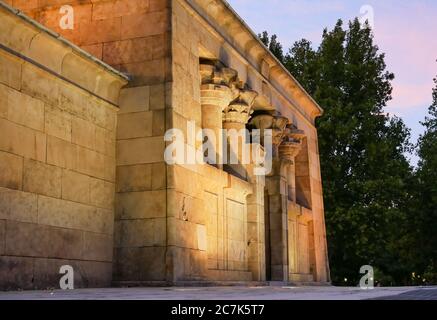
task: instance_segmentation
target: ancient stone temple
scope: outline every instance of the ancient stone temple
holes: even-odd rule
[[[322,189],[315,118],[321,115],[322,109],[262,44],[257,37],[224,0],[7,0],[0,3],[0,289],[59,287],[60,266],[72,265],[76,287],[123,285],[175,285],[284,282],[301,283],[329,283]],[[217,133],[217,147],[225,143],[220,129],[246,129],[250,132],[272,130],[272,170],[265,176],[255,174],[254,164],[241,162],[241,148],[229,148],[239,161],[228,164],[170,164],[163,158],[170,141],[164,138],[168,129],[181,129],[189,147],[201,148],[203,143],[189,138],[192,132],[204,128]],[[241,137],[243,145],[263,151],[265,142],[256,143],[249,135]],[[223,158],[223,148],[216,147],[214,157]]]

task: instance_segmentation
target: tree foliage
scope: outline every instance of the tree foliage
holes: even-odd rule
[[[319,138],[319,147],[323,185],[331,275],[334,283],[356,284],[360,276],[358,271],[361,265],[369,264],[376,267],[385,284],[405,284],[411,282],[411,273],[418,265],[418,257],[411,251],[417,243],[419,229],[427,227],[421,239],[425,243],[436,231],[436,223],[431,220],[437,221],[436,174],[437,163],[436,94],[434,90],[434,103],[430,110],[430,117],[424,122],[428,132],[421,138],[419,154],[423,160],[416,176],[405,155],[412,151],[410,132],[401,119],[384,113],[387,102],[391,100],[393,73],[386,70],[385,57],[374,42],[372,31],[368,24],[362,25],[356,18],[345,27],[340,19],[332,30],[324,29],[320,46],[315,50],[309,41],[304,39],[296,42],[280,60],[291,73],[324,109],[324,114],[316,122]],[[411,208],[422,191],[426,197],[433,214],[425,216],[420,225],[413,223],[418,213]],[[263,33],[263,41],[267,47],[282,48],[275,35],[269,38],[267,33]],[[425,256],[436,256],[437,242],[430,242]],[[416,192],[419,187],[424,190]],[[281,55],[275,54],[279,59]]]

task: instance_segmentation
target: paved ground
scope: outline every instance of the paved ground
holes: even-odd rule
[[[359,300],[366,299],[433,300],[437,300],[437,287],[407,287],[377,288],[370,290],[363,290],[359,288],[347,287],[293,287],[289,286],[279,287],[269,286],[271,287],[213,287],[191,288],[117,288],[95,289],[81,289],[65,291],[60,290],[44,291],[0,292],[0,300],[61,300],[115,299],[154,300],[268,300]]]

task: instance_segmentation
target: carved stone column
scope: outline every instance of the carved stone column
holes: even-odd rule
[[[286,175],[287,181],[287,186],[288,200],[296,203],[296,187],[295,164],[295,158],[302,149],[302,140],[305,136],[303,131],[299,130],[293,125],[288,125],[284,132],[283,140],[279,147],[279,156],[282,160],[283,169]]]
[[[255,117],[251,120],[251,125],[255,128],[261,130],[261,142],[266,150],[266,152],[270,152],[272,157],[272,171],[266,178],[265,215],[266,235],[266,259],[267,279],[274,281],[287,281],[288,279],[287,224],[287,202],[286,177],[281,169],[281,160],[279,156],[279,146],[282,140],[288,119],[278,114],[273,115],[267,114],[263,114]],[[268,129],[271,129],[272,146],[266,145],[265,135]]]
[[[201,88],[202,123],[202,129],[210,129],[215,137],[214,147],[215,154],[215,163],[220,165],[223,154],[222,153],[222,148],[223,144],[221,132],[222,126],[222,113],[223,111],[235,97],[235,93],[232,91],[230,86],[231,82],[236,80],[237,76],[237,71],[221,66],[217,61],[208,61],[200,65],[200,71],[202,83]]]
[[[222,115],[223,127],[226,131],[228,135],[227,144],[228,155],[226,168],[241,178],[246,179],[247,177],[245,166],[250,160],[250,150],[246,144],[245,129],[251,114],[252,114],[252,106],[258,94],[254,91],[247,89],[234,89],[233,92],[238,94],[237,98],[224,108]],[[244,151],[246,156],[243,160],[243,155]],[[229,161],[233,159],[238,161]],[[246,147],[246,151],[242,149]],[[245,164],[244,161],[248,161]]]

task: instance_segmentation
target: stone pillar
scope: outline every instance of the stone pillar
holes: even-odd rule
[[[297,229],[297,218],[295,210],[290,210],[290,203],[292,208],[295,208],[296,198],[296,189],[295,166],[295,158],[302,148],[302,141],[300,136],[296,135],[296,131],[294,125],[288,125],[285,130],[283,140],[279,147],[279,156],[282,161],[282,168],[286,176],[287,194],[287,231],[288,275],[288,280],[292,282],[294,274],[298,273],[298,267],[299,255]]]
[[[272,150],[270,151],[272,155],[272,171],[266,178],[266,188],[267,190],[265,202],[268,206],[267,211],[269,230],[265,230],[269,235],[269,252],[267,253],[270,257],[270,275],[267,275],[267,280],[278,281],[287,281],[288,277],[287,226],[287,201],[286,178],[282,165],[282,161],[279,156],[279,146],[281,142],[288,119],[278,114],[276,115],[265,114],[256,116],[252,119],[251,124],[254,127],[261,130],[261,142],[265,144],[263,139],[265,130],[272,129]]]
[[[257,94],[255,91],[243,89],[235,89],[238,93],[238,97],[223,110],[222,118],[223,122],[223,129],[225,129],[228,135],[227,138],[227,158],[225,169],[231,173],[243,179],[247,179],[247,174],[245,165],[249,162],[243,163],[244,160],[249,161],[250,159],[250,148],[245,149],[247,158],[243,160],[243,148],[246,148],[246,140],[245,133],[246,125],[252,112],[252,106]],[[235,156],[238,163],[230,163],[233,155]],[[232,134],[235,134],[237,138],[232,140]]]
[[[237,77],[237,72],[233,69],[222,67],[216,61],[208,61],[200,65],[201,81],[202,79],[201,92],[202,120],[202,129],[210,129],[215,136],[214,148],[215,156],[215,163],[221,168],[223,152],[223,144],[221,131],[222,127],[222,112],[229,104],[235,96],[235,94],[230,87],[230,82],[235,80]],[[204,139],[209,139],[210,137],[204,137]]]
[[[303,131],[299,130],[293,125],[288,125],[284,132],[283,140],[279,147],[279,157],[283,160],[284,170],[286,174],[287,184],[287,192],[289,201],[296,202],[296,192],[295,157],[298,155],[302,148],[302,140],[305,136]]]

